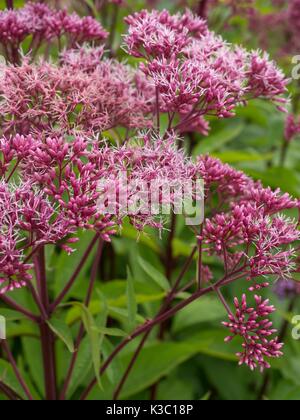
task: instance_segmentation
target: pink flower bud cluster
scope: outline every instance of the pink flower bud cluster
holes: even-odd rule
[[[248,307],[246,296],[244,294],[240,303],[236,297],[234,301],[236,310],[235,314],[229,314],[229,322],[224,322],[223,325],[230,330],[233,335],[229,336],[224,340],[227,342],[232,341],[237,335],[243,339],[243,351],[237,354],[240,360],[240,365],[246,364],[252,370],[258,368],[262,371],[271,367],[268,360],[272,358],[278,358],[282,356],[282,351],[283,344],[279,342],[277,337],[273,338],[277,331],[273,328],[273,324],[268,318],[275,310],[274,306],[269,306],[269,300],[263,300],[260,296],[255,296],[255,307]]]
[[[286,100],[281,97],[286,91],[287,80],[284,75],[266,55],[255,51],[251,52],[227,44],[222,38],[209,31],[205,22],[200,18],[194,16],[189,12],[172,16],[167,11],[159,12],[155,11],[149,12],[143,11],[127,18],[126,21],[129,25],[128,33],[125,37],[126,48],[131,55],[146,60],[141,65],[143,72],[152,80],[157,92],[160,111],[168,113],[172,115],[179,114],[181,121],[179,125],[179,131],[185,131],[187,126],[191,126],[197,130],[203,133],[207,132],[207,127],[203,122],[203,117],[215,115],[221,118],[233,117],[237,106],[252,98],[263,97],[282,105]]]
[[[286,142],[290,143],[291,141],[295,139],[295,137],[299,135],[300,133],[300,119],[295,117],[293,114],[289,114],[286,119],[285,128],[285,138]]]
[[[40,46],[42,42],[49,42],[56,39],[60,39],[63,36],[67,36],[69,45],[75,45],[81,43],[93,41],[102,41],[106,39],[108,34],[96,20],[90,17],[80,17],[76,14],[68,15],[65,10],[61,10],[57,11],[50,8],[44,3],[33,3],[29,2],[24,7],[20,9],[0,11],[0,44],[2,44],[8,60],[16,63],[16,55],[23,41],[30,36],[32,37],[31,47],[35,48]]]

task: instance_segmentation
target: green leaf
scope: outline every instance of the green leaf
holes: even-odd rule
[[[128,322],[128,311],[124,309],[116,307],[109,306],[109,316],[110,316],[115,319],[120,321],[121,322]],[[136,322],[140,324],[145,322],[145,318],[142,316],[138,314],[137,314],[136,318]]]
[[[189,244],[180,239],[176,238],[172,241],[173,254],[175,258],[179,257],[180,256],[188,257],[190,256],[194,246],[196,245],[192,244]],[[195,255],[194,258],[197,259],[197,255]]]
[[[212,393],[210,391],[206,393],[201,399],[201,401],[208,401],[210,398]]]
[[[24,393],[23,389],[19,383],[10,364],[6,361],[2,359],[0,359],[0,379],[3,383],[9,387],[21,397],[26,400],[27,400],[26,394]]]
[[[155,343],[144,349],[142,351],[130,375],[121,395],[121,398],[126,399],[151,386],[169,373],[175,368],[196,354],[199,350],[196,345],[192,345],[184,343],[168,342],[163,343]],[[130,360],[131,360],[132,354],[128,354],[122,358],[123,365],[127,367]]]
[[[80,232],[78,236],[80,240],[76,244],[76,251],[70,255],[65,252],[61,252],[56,258],[55,264],[54,281],[54,290],[55,294],[59,294],[73,274],[75,269],[78,265],[86,250],[93,238],[93,233],[88,231],[84,232]],[[80,282],[85,279],[85,275],[90,264],[93,258],[93,251],[89,257],[81,272],[81,274],[76,284],[75,289],[80,286],[80,289],[84,295],[86,289],[80,285]],[[72,296],[76,296],[74,291],[72,288]]]
[[[136,322],[136,317],[138,309],[136,299],[135,293],[134,280],[129,268],[128,266],[127,269],[127,287],[126,294],[127,296],[128,314],[129,329],[134,329]]]
[[[195,395],[202,394],[204,393],[200,384],[198,380],[198,375],[194,368],[186,363],[173,370],[166,378],[161,380],[158,387],[157,400],[171,400],[173,401],[180,400],[190,401],[195,399]]]
[[[110,336],[121,337],[127,337],[128,335],[126,332],[120,329],[116,328],[96,327],[101,334]]]
[[[151,386],[170,373],[178,366],[186,361],[199,352],[204,343],[198,344],[190,344],[175,342],[171,342],[157,343],[155,342],[142,350],[131,372],[120,396],[121,399],[128,399]],[[104,391],[100,396],[96,389],[90,394],[89,399],[110,399],[115,387],[110,385],[106,375],[104,386]],[[119,372],[118,379],[120,380],[134,354],[134,349],[130,352],[120,357],[122,368]]]
[[[285,357],[282,361],[282,366],[280,370],[284,377],[288,380],[293,381],[293,383],[299,387],[300,387],[300,371],[299,356],[288,356],[290,357]]]
[[[194,333],[189,333],[187,331],[185,336],[183,333],[181,333],[188,344],[196,346],[199,348],[199,352],[203,355],[210,356],[211,358],[218,359],[224,361],[237,363],[239,358],[235,355],[240,351],[242,344],[242,340],[238,338],[227,344],[224,340],[227,334],[225,329],[218,328],[202,329],[197,328]]]
[[[300,400],[300,386],[296,385],[292,382],[284,380],[281,380],[276,387],[268,396],[270,400],[281,401],[295,401]]]
[[[154,267],[142,258],[138,256],[138,262],[141,267],[146,274],[162,289],[167,292],[170,288],[170,285],[166,277]]]
[[[226,318],[226,312],[223,306],[217,298],[209,296],[205,296],[198,300],[197,300],[185,308],[177,314],[174,318],[172,329],[173,333],[177,333],[188,328],[204,322],[210,322],[220,320]]]
[[[103,339],[103,334],[99,330],[91,313],[88,308],[84,305],[78,302],[74,302],[73,305],[78,307],[80,309],[81,313],[82,320],[89,338],[90,342],[92,356],[94,371],[97,381],[99,387],[102,388],[101,377],[100,379],[101,356],[101,346]],[[103,324],[106,324],[107,313],[104,314],[103,320]]]
[[[21,341],[24,354],[27,364],[29,367],[31,377],[39,392],[42,397],[44,394],[44,388],[43,363],[42,358],[40,341],[38,339],[30,337],[22,337]]]
[[[108,311],[111,318],[128,322],[128,311],[129,310],[125,309],[127,300],[125,296],[117,300],[109,301]],[[71,325],[77,321],[81,318],[81,310],[77,307],[72,307],[68,312],[66,318],[66,324]],[[104,314],[104,307],[99,304],[99,301],[92,301],[89,307],[90,313],[94,316],[98,314]],[[154,296],[137,296],[137,301],[140,303],[150,302],[157,301],[161,300],[166,294],[158,294]],[[144,322],[144,318],[137,314],[136,321],[140,323]]]
[[[210,384],[213,389],[217,390],[220,399],[229,401],[250,400],[257,398],[257,391],[252,385],[261,381],[261,375],[258,371],[250,373],[247,367],[239,367],[237,363],[233,364],[222,360],[213,359],[209,357],[201,357],[196,361],[199,363],[199,367],[205,372],[205,376],[207,377]]]
[[[221,149],[225,145],[237,138],[242,132],[245,126],[243,123],[236,123],[228,127],[228,126],[214,134],[209,136],[209,137],[202,141],[200,143],[194,150],[193,155],[196,156],[213,152]]]
[[[116,357],[108,367],[106,371],[106,374],[111,386],[113,386],[117,384],[119,380],[119,376],[121,371],[122,371],[122,365],[120,361],[119,357]],[[103,341],[103,356],[105,360],[112,354],[115,349],[115,347],[106,336]]]
[[[282,191],[287,192],[295,196],[298,196],[300,192],[300,175],[295,171],[290,169],[282,168],[275,168],[275,167],[264,171],[260,171],[248,170],[247,173],[251,176],[263,182],[264,186],[269,186],[275,189],[279,187]]]
[[[121,234],[122,232],[122,236],[136,241],[140,244],[144,245],[151,249],[155,252],[160,252],[160,248],[159,246],[154,239],[145,233],[138,233],[137,231],[132,225],[126,224],[122,229]]]
[[[225,163],[229,163],[252,162],[269,160],[273,158],[273,153],[268,153],[262,154],[264,153],[249,152],[230,150],[231,151],[226,151],[219,153],[213,153],[212,156],[219,159],[223,162]]]
[[[24,315],[16,311],[9,309],[5,308],[1,308],[0,311],[1,316],[3,316],[6,320],[6,322],[10,322],[17,321],[25,319],[27,319]]]
[[[22,320],[19,322],[11,322],[7,323],[7,338],[11,338],[23,336],[34,336],[38,337],[39,336],[39,332],[37,326],[27,320]]]
[[[51,318],[51,321],[48,321],[47,323],[51,330],[63,341],[67,348],[71,353],[74,353],[74,346],[72,334],[70,329],[66,323],[62,321],[57,318]]]
[[[70,383],[67,394],[69,399],[76,390],[82,383],[89,373],[93,366],[93,362],[91,359],[91,348],[89,338],[87,335],[82,341],[78,351],[78,353],[75,365]]]

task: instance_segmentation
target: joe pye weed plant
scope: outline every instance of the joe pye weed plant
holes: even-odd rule
[[[130,380],[145,352],[159,342],[163,353],[173,344],[170,323],[184,310],[212,295],[227,314],[223,321],[224,337],[229,349],[236,341],[241,348],[232,356],[241,365],[263,372],[271,367],[272,360],[283,356],[284,346],[270,318],[276,309],[263,292],[279,280],[294,284],[299,268],[299,200],[278,189],[274,190],[205,152],[191,158],[194,134],[209,135],[212,121],[234,118],[238,108],[247,106],[250,101],[262,99],[273,104],[274,112],[283,113],[288,105],[287,85],[289,81],[265,52],[248,50],[228,42],[210,30],[206,21],[188,10],[175,14],[158,10],[137,12],[125,17],[127,31],[123,38],[123,59],[111,51],[113,35],[104,29],[95,16],[84,17],[40,3],[27,3],[23,8],[13,8],[13,2],[7,2],[8,9],[0,12],[0,44],[5,62],[0,67],[0,279],[2,311],[7,320],[7,339],[1,341],[2,350],[0,388],[3,395],[10,400],[118,399],[132,396]],[[201,225],[184,227],[194,242],[185,247],[186,261],[176,260],[173,245],[177,226],[184,219],[173,212],[179,196],[175,193],[165,195],[162,188],[158,204],[170,205],[172,215],[168,218],[144,210],[124,212],[119,203],[120,194],[118,176],[124,174],[137,185],[131,199],[146,186],[163,181],[166,186],[175,180],[193,185],[200,179],[204,182],[205,217]],[[136,393],[149,390],[149,397],[157,399],[160,379],[182,362],[201,352],[201,346],[174,339],[175,358],[161,375],[157,372],[143,383],[136,383]],[[122,236],[140,239],[123,262],[128,281],[109,281],[103,268],[108,259],[116,259],[107,251],[113,249],[110,243],[123,252],[129,242],[119,242]],[[146,244],[158,254],[165,267],[165,275],[134,251]],[[105,210],[107,187],[100,188],[104,180],[117,191],[115,215]],[[228,289],[237,282],[245,291],[232,301],[228,299]],[[159,238],[168,235],[168,240],[164,250]],[[144,199],[147,204],[150,198],[145,188]],[[32,351],[37,365],[28,357]],[[291,121],[286,135],[294,128]],[[193,199],[197,202],[196,192],[192,190]]]

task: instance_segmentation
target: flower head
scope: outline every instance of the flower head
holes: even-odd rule
[[[104,54],[104,46],[96,47],[90,47],[87,45],[83,45],[82,48],[65,50],[61,55],[61,63],[70,67],[75,71],[82,71],[90,73],[94,72],[100,64]]]
[[[293,114],[289,114],[286,119],[285,128],[285,138],[286,142],[290,143],[296,136],[300,134],[300,120],[296,118]]]
[[[180,133],[184,131],[186,126],[194,126],[204,133],[208,130],[203,128],[203,117],[215,115],[220,118],[228,118],[234,116],[236,107],[245,103],[251,98],[263,97],[280,104],[287,102],[282,96],[286,91],[286,86],[288,82],[283,74],[269,58],[266,54],[258,52],[250,52],[227,43],[220,37],[209,31],[205,23],[200,19],[187,12],[183,15],[178,14],[173,16],[166,11],[160,12],[155,11],[149,12],[143,11],[125,19],[129,26],[125,42],[129,54],[146,59],[141,65],[141,69],[152,82],[155,87],[158,98],[159,111],[174,115],[179,114],[181,121],[176,127]]]
[[[0,42],[4,47],[7,56],[7,60],[15,64],[20,63],[20,55],[19,51],[23,42],[28,36],[32,36],[31,50],[38,49],[43,42],[48,43],[57,38],[60,39],[64,36],[68,38],[68,45],[73,47],[84,42],[102,42],[107,38],[108,34],[103,28],[99,22],[91,17],[81,17],[74,13],[70,15],[64,10],[55,10],[43,3],[28,2],[23,8],[0,11]]]
[[[4,131],[7,134],[29,134],[64,135],[68,133],[82,133],[93,136],[96,131],[105,131],[118,126],[124,126],[128,128],[143,128],[150,127],[152,123],[149,117],[153,108],[153,89],[142,74],[125,65],[114,60],[108,60],[102,61],[95,67],[101,51],[97,50],[93,53],[81,51],[64,54],[66,63],[60,66],[42,62],[35,64],[30,64],[25,60],[20,67],[10,66],[5,67],[0,78],[0,90],[2,97],[0,104]],[[86,57],[87,53],[90,61],[82,61],[80,57]]]
[[[237,354],[240,360],[240,365],[246,364],[252,370],[260,368],[261,372],[271,367],[267,359],[281,357],[283,354],[281,350],[283,346],[277,338],[272,338],[277,331],[273,328],[273,324],[268,318],[275,310],[274,306],[269,306],[269,300],[264,300],[260,297],[255,295],[255,307],[249,307],[247,303],[246,295],[242,296],[241,304],[236,297],[234,301],[236,310],[235,314],[229,314],[229,322],[224,322],[223,325],[230,330],[232,335],[225,339],[226,342],[232,341],[236,336],[240,336],[243,340],[243,351]]]
[[[103,28],[99,22],[92,17],[88,16],[81,18],[77,14],[73,13],[72,15],[66,15],[63,20],[63,25],[64,31],[71,39],[71,44],[74,45],[92,41],[102,41],[107,38],[108,34]]]

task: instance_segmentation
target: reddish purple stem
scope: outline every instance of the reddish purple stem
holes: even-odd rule
[[[79,348],[84,334],[84,326],[82,322],[81,322],[78,335],[76,340],[75,347],[75,351],[72,356],[70,364],[64,385],[60,396],[60,400],[65,400],[67,392],[72,376],[73,371],[75,366],[78,355]],[[85,306],[88,307],[90,303],[95,283],[97,277],[97,273],[101,259],[103,250],[104,243],[100,238],[96,256],[92,267],[91,276],[88,289],[87,294],[85,301]]]
[[[187,299],[181,302],[174,307],[165,312],[152,320],[147,322],[137,329],[132,335],[128,337],[122,342],[118,345],[103,365],[99,374],[103,375],[112,362],[119,353],[133,340],[142,334],[147,332],[157,325],[158,325],[174,316],[175,314],[195,301],[201,297],[215,291],[216,288],[223,287],[223,285],[227,285],[245,276],[244,271],[243,274],[240,270],[236,273],[232,273],[232,275],[227,278],[226,277],[222,279],[213,286],[208,287],[197,291],[191,296]],[[97,382],[97,380],[93,379],[88,386],[81,396],[79,400],[86,400]]]
[[[13,9],[14,7],[14,1],[12,0],[6,0],[6,3],[7,9]]]

